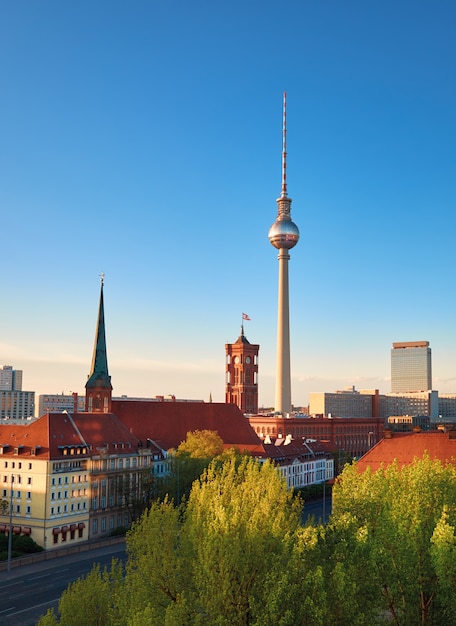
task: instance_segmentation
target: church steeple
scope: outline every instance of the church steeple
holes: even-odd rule
[[[86,385],[86,399],[85,408],[87,412],[96,412],[107,413],[111,412],[112,389],[111,380],[108,370],[105,329],[103,287],[104,289],[104,274],[101,274],[101,284],[99,308],[97,325],[94,346],[91,369]]]

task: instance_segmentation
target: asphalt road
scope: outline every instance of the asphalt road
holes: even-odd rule
[[[303,523],[306,523],[309,518],[314,518],[315,523],[327,523],[332,509],[332,500],[331,496],[327,496],[323,502],[323,498],[319,499],[311,500],[304,503],[304,507],[303,511],[302,518]]]
[[[35,626],[40,616],[46,613],[48,609],[52,607],[57,608],[59,598],[62,592],[67,588],[68,584],[90,571],[95,563],[99,563],[103,566],[110,565],[113,557],[122,560],[126,559],[125,547],[123,543],[81,553],[14,569],[9,572],[0,572],[0,626]]]

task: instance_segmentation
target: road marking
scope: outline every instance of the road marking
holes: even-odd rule
[[[53,574],[47,573],[40,576],[36,576],[28,578],[28,581],[36,580],[42,578],[51,576]]]
[[[15,609],[17,607],[12,606],[14,607],[10,607],[6,609],[0,611],[0,613],[4,613]]]
[[[11,613],[11,615],[18,615],[25,612],[31,611],[37,608],[50,604],[57,602],[61,598],[59,597],[56,598],[47,602],[44,602],[40,604],[37,604],[29,608],[17,611],[15,613]],[[16,607],[12,607],[13,610]],[[10,610],[12,609],[7,609]]]

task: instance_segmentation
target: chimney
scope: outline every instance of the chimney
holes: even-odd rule
[[[77,392],[73,392],[72,397],[73,395],[73,413],[78,413],[78,394]]]
[[[385,428],[384,431],[384,438],[387,439],[391,439],[392,437],[392,430],[389,428]]]

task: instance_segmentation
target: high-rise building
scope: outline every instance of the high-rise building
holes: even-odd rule
[[[14,370],[12,366],[8,365],[4,365],[0,370],[0,419],[5,420],[21,420],[33,418],[35,410],[35,393],[28,391],[22,391],[22,376],[23,372],[20,370]]]
[[[286,95],[284,92],[283,107],[283,138],[282,161],[282,187],[281,196],[277,199],[278,209],[278,215],[268,234],[271,244],[278,249],[279,272],[278,291],[277,349],[276,366],[275,412],[282,414],[292,412],[291,389],[290,353],[289,295],[288,262],[290,258],[289,251],[299,242],[299,232],[298,228],[291,219],[291,198],[287,197],[286,163]]]
[[[391,351],[391,389],[393,393],[428,391],[432,389],[431,350],[427,341],[416,341],[414,342],[403,342],[393,343],[393,347]]]
[[[13,367],[9,365],[4,365],[0,370],[0,391],[22,391],[22,376],[23,372],[20,370],[13,370]]]
[[[242,322],[241,329],[241,334],[234,344],[225,344],[226,360],[226,370],[225,399],[226,403],[236,404],[244,414],[256,414],[258,411],[258,361],[259,345],[250,343],[244,335],[244,326]]]

